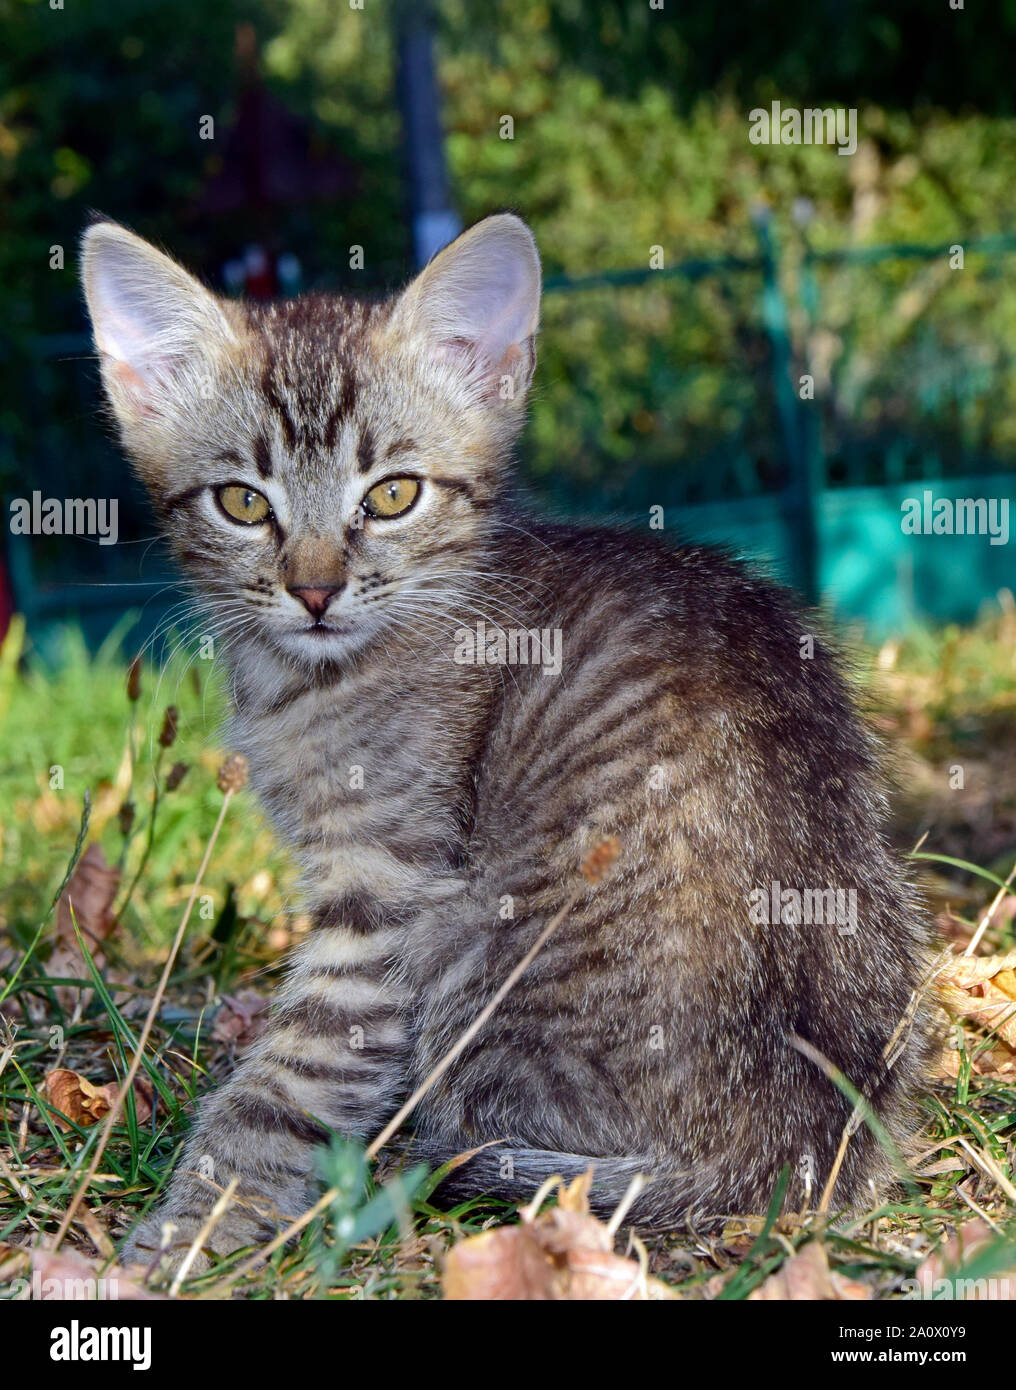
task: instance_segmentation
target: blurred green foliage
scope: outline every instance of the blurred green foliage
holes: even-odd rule
[[[795,359],[817,378],[828,428],[936,434],[947,449],[1008,459],[1016,448],[1016,384],[1008,355],[1016,313],[1009,258],[951,271],[940,262],[825,269],[812,282],[818,308],[810,318],[799,274],[805,236],[818,249],[896,242],[953,243],[1013,228],[1011,191],[1016,181],[1016,121],[1007,50],[1016,34],[1016,0],[955,11],[910,0],[739,5],[728,17],[703,0],[656,9],[622,0],[517,0],[498,8],[475,0],[439,0],[434,6],[449,164],[456,204],[465,222],[509,206],[533,224],[549,276],[648,266],[651,247],[662,247],[666,266],[688,257],[757,254],[752,215],[770,209],[793,318]],[[361,11],[322,0],[223,0],[199,8],[171,0],[115,0],[54,10],[46,0],[0,0],[6,48],[0,58],[0,317],[5,329],[0,391],[1,488],[38,454],[40,421],[53,420],[46,452],[59,462],[84,424],[32,367],[34,342],[83,327],[76,283],[76,243],[90,207],[125,221],[216,281],[223,263],[257,232],[242,211],[215,218],[199,210],[199,192],[216,169],[236,100],[235,26],[253,22],[269,89],[310,126],[314,142],[352,165],[357,185],[348,199],[274,209],[272,235],[301,258],[309,282],[356,291],[389,289],[409,268],[395,76],[395,5],[372,0]],[[766,343],[757,322],[758,274],[743,272],[703,280],[548,297],[539,381],[525,453],[534,482],[567,475],[572,495],[591,487],[607,502],[629,496],[630,484],[696,461],[701,475],[717,477],[716,463],[778,477],[780,444],[769,401]],[[857,106],[859,150],[849,159],[826,147],[750,145],[747,112],[776,98],[784,104]],[[365,269],[349,270],[350,246],[365,247]],[[199,139],[200,119],[215,116],[216,140]],[[51,269],[51,247],[64,247],[64,269]]]

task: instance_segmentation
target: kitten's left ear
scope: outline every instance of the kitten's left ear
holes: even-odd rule
[[[182,268],[150,244],[114,222],[100,221],[86,231],[82,245],[82,277],[105,386],[122,427],[127,433],[136,423],[171,413],[183,402],[192,411],[202,376],[212,361],[236,342],[235,333],[218,300]]]
[[[541,278],[539,255],[531,231],[517,216],[499,213],[476,224],[439,253],[408,288],[398,305],[397,322],[408,327],[410,334],[424,336],[437,356],[458,361],[488,402],[515,400],[525,395],[535,364],[535,334],[538,328]]]

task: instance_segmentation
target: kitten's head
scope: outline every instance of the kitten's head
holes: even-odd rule
[[[263,307],[218,299],[165,255],[117,224],[102,221],[85,232],[82,274],[105,386],[123,442],[153,496],[180,559],[220,615],[223,627],[301,662],[337,659],[363,646],[387,626],[448,609],[451,596],[469,588],[463,572],[478,568],[534,366],[541,270],[532,234],[518,218],[500,214],[479,223],[439,254],[401,295],[380,304],[316,295]]]

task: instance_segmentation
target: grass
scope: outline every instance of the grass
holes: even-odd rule
[[[58,1228],[103,1127],[86,1114],[70,1124],[46,1095],[44,1077],[60,1067],[100,1087],[123,1078],[223,800],[215,780],[224,752],[215,742],[224,695],[208,662],[176,659],[162,672],[144,667],[137,700],[127,699],[127,669],[113,642],[93,657],[71,631],[59,670],[19,661],[20,630],[14,628],[0,661],[0,1281],[26,1272],[24,1249]],[[141,1065],[142,1089],[130,1095],[64,1243],[100,1270],[113,1259],[121,1236],[151,1207],[166,1183],[201,1091],[229,1072],[249,1005],[270,991],[286,947],[310,926],[294,901],[292,871],[246,790],[233,798]],[[878,649],[860,647],[861,673],[876,721],[894,753],[901,790],[894,807],[894,834],[903,851],[922,841],[918,868],[944,938],[958,947],[968,940],[1016,858],[1016,613],[1004,594],[1000,608],[972,628],[920,631]],[[955,1077],[940,1077],[926,1094],[926,1123],[917,1143],[917,1176],[891,1200],[845,1222],[747,1213],[709,1237],[677,1232],[645,1241],[649,1270],[686,1298],[743,1299],[819,1235],[836,1277],[862,1285],[876,1298],[900,1297],[924,1259],[977,1216],[990,1236],[966,1264],[968,1277],[1016,1276],[1016,1072],[981,1075],[977,1068],[987,1040],[973,1025],[956,1031]],[[321,1154],[321,1178],[336,1193],[332,1206],[291,1244],[231,1282],[238,1259],[183,1285],[181,1296],[241,1294],[250,1298],[427,1298],[439,1295],[441,1258],[457,1240],[515,1216],[503,1203],[474,1201],[446,1212],[431,1204],[436,1175],[403,1170],[396,1151],[372,1171],[360,1146],[336,1142]],[[67,939],[67,918],[51,912],[79,841],[98,845],[120,877],[104,932],[81,931],[84,979],[72,973],[53,945]],[[978,950],[982,955],[1013,950],[1016,894],[1004,893]],[[168,704],[178,711],[174,729],[165,725]]]

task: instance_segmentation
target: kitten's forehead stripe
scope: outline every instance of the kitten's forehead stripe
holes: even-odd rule
[[[275,380],[272,365],[268,364],[263,374],[261,384],[262,393],[282,426],[287,446],[291,450],[297,445],[297,428],[288,406],[280,393],[279,386]]]
[[[337,439],[339,426],[345,410],[335,406],[329,413],[325,423],[322,438],[323,447],[327,450],[334,449]]]
[[[392,442],[387,449],[386,458],[390,460],[402,453],[410,453],[415,452],[417,446],[415,441],[408,437],[401,437]]]
[[[355,414],[364,390],[358,366],[368,353],[368,338],[391,312],[391,305],[366,303],[337,296],[312,295],[295,301],[285,301],[265,306],[248,306],[249,321],[262,346],[259,390],[281,428],[286,448],[290,453],[332,452],[338,445],[340,430]]]
[[[351,415],[355,407],[357,399],[357,379],[351,364],[343,359],[336,362],[336,370],[340,376],[337,398],[328,413],[322,433],[322,444],[326,450],[335,449],[339,428]]]
[[[369,427],[365,426],[361,434],[357,449],[357,461],[360,471],[365,474],[369,472],[375,462],[375,448],[373,434]]]
[[[356,405],[358,389],[357,379],[351,363],[346,362],[342,364],[342,377],[339,397],[329,417],[329,423],[333,429],[346,420],[352,413]]]
[[[267,439],[263,434],[259,434],[254,441],[254,461],[259,476],[264,479],[269,479],[273,473],[270,447]]]

